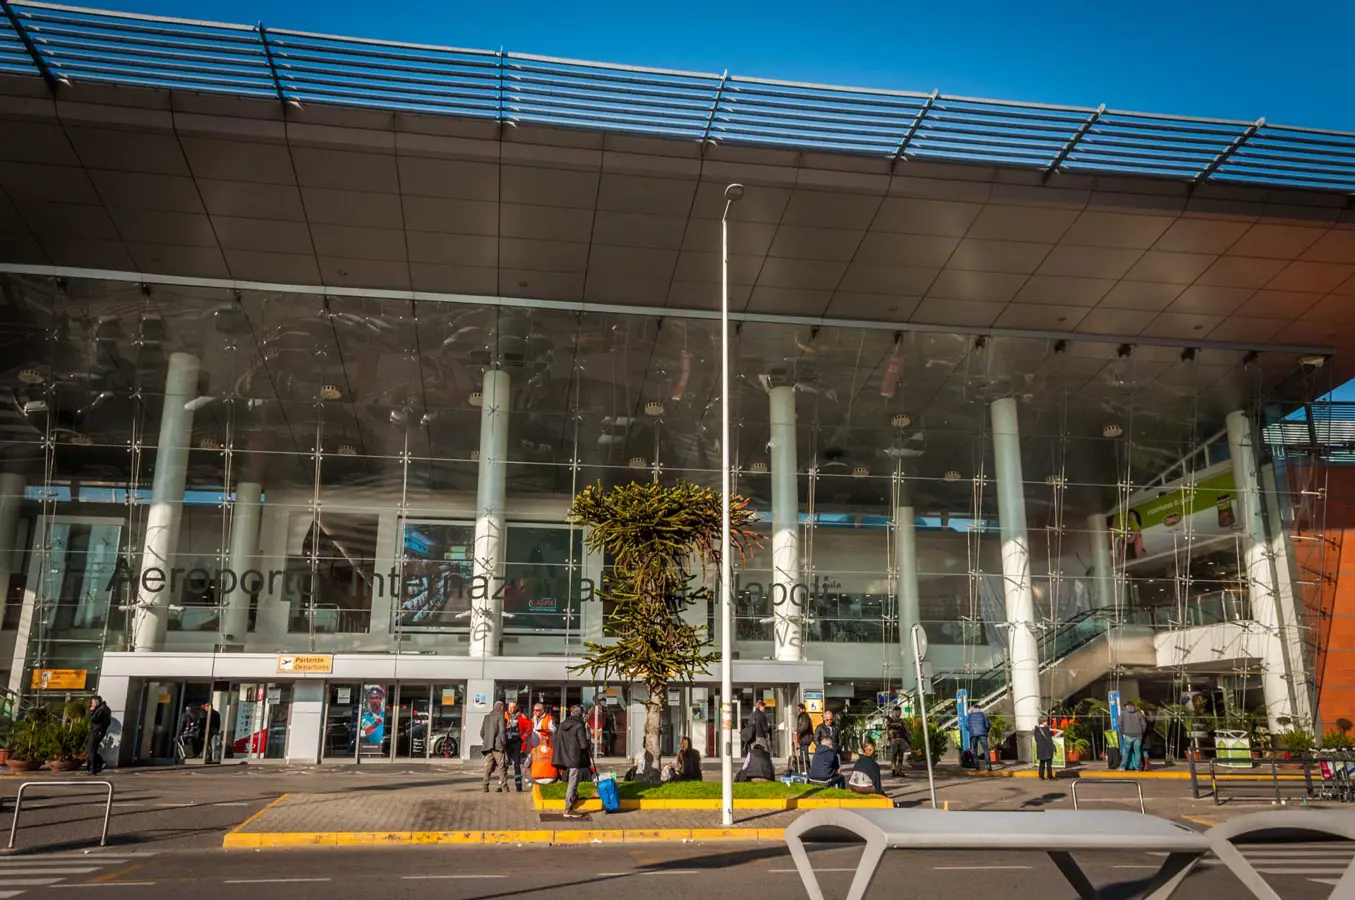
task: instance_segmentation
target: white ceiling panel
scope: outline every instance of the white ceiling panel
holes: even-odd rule
[[[1158,312],[1165,310],[1186,288],[1186,284],[1175,284],[1163,282],[1126,281],[1117,282],[1102,299],[1099,305],[1103,308],[1109,308]]]
[[[1157,338],[1187,340],[1203,339],[1224,321],[1224,316],[1178,313],[1169,311],[1160,314],[1143,330],[1142,335]]]
[[[674,280],[670,286],[667,306],[676,309],[708,310],[720,308],[721,296],[720,289],[712,284]],[[730,284],[730,309],[744,309],[750,297],[752,289],[751,284]]]
[[[688,251],[680,251],[673,276],[674,280],[719,285],[722,275],[721,258],[719,254]],[[730,255],[729,262],[729,276],[731,284],[755,285],[764,262],[764,257]]]
[[[881,204],[882,197],[833,191],[798,189],[793,192],[787,205],[782,220],[785,224],[863,230],[868,227]]]
[[[995,240],[1057,243],[1078,217],[1078,211],[1065,209],[999,205],[990,204],[984,208],[967,233],[966,237]]]
[[[1340,337],[1342,330],[1340,326],[1329,323],[1305,319],[1288,323],[1275,335],[1274,340],[1281,343],[1305,345],[1330,345]]]
[[[500,233],[503,237],[553,241],[585,242],[591,239],[594,213],[591,209],[556,207],[504,203],[499,205],[500,214]]]
[[[853,258],[857,262],[885,264],[919,266],[940,268],[945,266],[959,243],[959,238],[946,236],[905,234],[871,231],[865,235]]]
[[[1043,261],[1038,270],[1040,274],[1092,278],[1118,278],[1124,276],[1142,255],[1143,251],[1135,249],[1087,247],[1076,247],[1064,245],[1054,248]]]
[[[536,298],[566,302],[578,302],[582,300],[584,281],[583,274],[577,274],[537,271],[524,271],[509,269],[501,269],[499,279],[499,294],[509,297]]]
[[[832,297],[832,291],[771,287],[754,287],[745,311],[755,313],[794,316],[818,316],[823,314]]]
[[[1317,303],[1305,313],[1304,318],[1310,320],[1343,325],[1355,324],[1355,302],[1352,298],[1338,295],[1330,295]]]
[[[1090,334],[1136,336],[1153,321],[1157,314],[1153,312],[1131,309],[1112,309],[1100,307],[1088,311],[1076,327],[1077,332]]]
[[[686,219],[691,209],[696,192],[697,182],[690,179],[678,179],[612,174],[608,173],[602,175],[597,204],[598,209],[602,210],[676,216]]]
[[[111,240],[96,240],[47,238],[43,244],[52,265],[110,269],[115,270],[133,270],[137,266],[123,242]],[[7,261],[18,261],[9,259],[9,253],[5,252]]]
[[[1198,218],[1183,218],[1174,220],[1152,249],[1167,251],[1204,254],[1221,254],[1228,250],[1249,228],[1249,223],[1233,220]]]
[[[678,250],[682,244],[687,222],[685,217],[667,216],[605,211],[598,211],[595,215],[592,240],[598,243],[623,246]]]
[[[589,273],[597,271],[608,276],[655,280],[671,278],[679,251],[628,247],[616,247],[598,244],[593,244],[589,256]]]
[[[670,289],[670,282],[666,280],[635,278],[602,279],[590,277],[586,280],[583,298],[585,302],[616,305],[656,307],[664,305]]]
[[[853,263],[848,268],[839,285],[841,290],[863,293],[909,295],[922,296],[938,278],[938,270],[934,268],[878,265]]]
[[[418,231],[481,235],[498,235],[499,205],[491,202],[411,196],[405,195],[401,198],[404,227],[412,231]]]
[[[298,183],[304,187],[312,187],[394,194],[399,192],[400,183],[394,155],[293,146],[291,152]]]
[[[11,200],[30,200],[46,202],[77,203],[97,205],[102,202],[91,181],[83,169],[27,163],[0,162],[0,186]]]
[[[978,240],[966,238],[959,243],[946,268],[958,270],[1027,274],[1035,272],[1053,248],[1053,244],[1010,241]],[[1048,274],[1078,274],[1076,273],[1052,272]]]
[[[347,190],[303,186],[299,189],[304,203],[306,219],[313,225],[344,225],[396,230],[404,227],[403,212],[399,195],[392,193]]]
[[[83,165],[89,169],[108,169],[187,176],[190,172],[177,137],[173,134],[146,131],[142,132],[66,125],[65,130]]]
[[[728,218],[733,222],[781,223],[791,193],[790,189],[750,184],[746,186],[743,198],[731,205]],[[724,193],[727,183],[723,182],[703,181],[698,186],[692,206],[692,218],[719,220],[724,213],[726,203]]]
[[[305,254],[314,253],[309,228],[305,223],[280,220],[264,220],[223,216],[216,216],[212,218],[213,228],[221,248],[231,250],[250,250],[276,253]]]
[[[1076,307],[1092,307],[1097,305],[1116,283],[1113,279],[1086,278],[1042,275],[1032,275],[1015,297],[1015,302],[1060,305]]]
[[[499,201],[499,179],[498,166],[492,163],[407,156],[398,157],[399,191],[405,195],[495,202]]]
[[[1322,228],[1263,223],[1254,224],[1227,252],[1231,255],[1250,256],[1260,258],[1293,260],[1297,258],[1321,238],[1326,229]]]
[[[181,143],[194,177],[226,181],[249,182],[276,185],[290,185],[296,183],[291,154],[286,145],[278,144],[202,138],[182,137]]]
[[[317,261],[313,254],[295,254],[227,249],[224,252],[233,279],[281,284],[317,285],[321,283]]]
[[[1293,319],[1301,316],[1323,298],[1323,294],[1316,292],[1293,292],[1264,289],[1256,292],[1238,311],[1238,315],[1246,317],[1281,319]]]
[[[201,214],[205,212],[195,182],[191,177],[102,170],[90,170],[90,175],[105,206]]]
[[[12,197],[14,207],[33,233],[41,239],[46,237],[115,240],[121,239],[112,220],[103,207],[65,203],[48,203]]]
[[[61,126],[53,123],[29,121],[3,117],[0,121],[0,131],[4,131],[5,139],[0,141],[0,161],[29,162],[66,166],[80,166],[81,162],[71,146]]]
[[[968,272],[947,269],[940,272],[926,293],[929,298],[1005,303],[1013,299],[1030,276],[999,273]]]
[[[499,198],[502,202],[544,206],[571,207],[593,209],[597,198],[599,178],[598,172],[505,165],[501,173],[501,188]]]
[[[1079,214],[1076,220],[1063,236],[1062,241],[1066,245],[1148,250],[1173,224],[1173,218],[1157,215],[1144,215],[1088,210]]]
[[[1261,288],[1273,279],[1286,265],[1284,260],[1270,259],[1236,256],[1225,256],[1220,258],[1198,278],[1197,284],[1230,287]]]
[[[499,264],[506,269],[556,272],[571,274],[583,274],[587,270],[589,247],[587,243],[529,240],[504,237],[499,240]]]
[[[1189,287],[1177,298],[1169,308],[1171,312],[1226,316],[1233,314],[1256,293],[1255,289],[1213,286],[1197,284]]]
[[[777,225],[757,222],[729,222],[729,254],[762,256],[768,253],[778,230]],[[719,252],[721,247],[721,223],[717,220],[692,218],[688,224],[681,249],[702,252]]]
[[[1265,286],[1275,290],[1315,292],[1325,292],[1334,291],[1348,279],[1355,275],[1355,264],[1348,265],[1297,261],[1291,263]]]
[[[1066,331],[1075,327],[1089,311],[1088,309],[1054,305],[1025,303],[1009,305],[994,322],[995,327],[1028,330]]]
[[[1350,296],[1355,296],[1355,275],[1333,289],[1333,293]]]
[[[809,290],[835,290],[842,281],[848,263],[805,259],[768,257],[762,267],[757,282],[758,286],[789,288],[801,288]]]
[[[230,274],[220,250],[214,247],[183,246],[127,242],[126,246],[140,272],[195,277],[229,278]]]
[[[498,239],[492,236],[420,232],[408,231],[406,235],[410,262],[430,263],[451,266],[494,267],[498,265]]]
[[[29,234],[28,227],[10,201],[4,194],[0,191],[0,231],[8,234],[17,233]]]
[[[311,224],[311,233],[318,256],[338,259],[351,258],[355,260],[384,260],[404,263],[407,257],[404,231],[331,225]],[[322,274],[326,274],[322,263]]]
[[[196,184],[209,214],[248,218],[305,221],[306,215],[299,190],[293,185],[273,185],[254,182],[222,181],[197,178]]]
[[[153,244],[174,244],[201,247],[217,247],[217,240],[210,221],[206,215],[149,210],[112,208],[110,212],[119,234],[125,241]]]
[[[856,253],[864,232],[856,230],[789,225],[782,225],[777,230],[768,255],[778,257],[845,262],[850,261]]]
[[[921,324],[950,325],[957,327],[991,327],[998,317],[1006,308],[1006,304],[964,300],[943,299],[928,296],[921,302],[911,316],[911,321]]]
[[[1191,284],[1216,261],[1216,256],[1205,254],[1170,252],[1149,250],[1123,275],[1127,279],[1137,281],[1152,281],[1179,284]]]
[[[410,289],[408,264],[404,262],[347,257],[337,258],[321,256],[319,260],[321,277],[325,285],[351,287],[383,287],[387,289]]]
[[[983,210],[983,204],[954,201],[895,197],[884,199],[872,225],[872,231],[963,237]]]
[[[484,268],[411,262],[410,269],[413,290],[440,293],[458,293],[493,296],[498,293],[498,268]]]

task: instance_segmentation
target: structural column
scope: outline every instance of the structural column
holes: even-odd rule
[[[13,560],[17,557],[18,524],[20,511],[24,497],[25,482],[23,476],[13,473],[0,473],[0,621],[3,621],[7,595],[12,575]]]
[[[1009,646],[1010,679],[1019,749],[1029,746],[1028,736],[1037,724],[1040,702],[1038,643],[1034,630],[1034,610],[1029,543],[1027,533],[1017,407],[1015,399],[1005,398],[993,402],[991,409],[993,444],[997,485],[1001,544],[1001,557]]]
[[[471,629],[469,655],[473,657],[492,657],[498,654],[501,605],[499,590],[503,573],[508,429],[510,409],[510,380],[507,372],[498,369],[485,371],[481,420],[471,606]]]
[[[176,351],[169,359],[163,403],[150,508],[147,517],[145,540],[138,581],[132,648],[137,652],[154,652],[160,648],[168,627],[168,607],[173,599],[171,593],[173,558],[177,548],[193,414],[188,404],[197,397],[199,360],[191,354]]]
[[[773,529],[772,540],[773,581],[771,591],[774,622],[774,658],[778,661],[801,661],[803,652],[803,624],[807,613],[808,591],[799,581],[798,523],[799,519],[795,389],[791,386],[780,386],[770,390],[770,443]]]
[[[1275,573],[1270,560],[1251,423],[1245,411],[1230,412],[1226,419],[1227,435],[1243,534],[1241,553],[1242,572],[1245,576],[1252,619],[1260,626],[1258,653],[1261,658],[1263,696],[1270,729],[1274,732],[1286,730],[1278,720],[1282,718],[1293,720],[1295,713],[1293,673],[1286,651],[1285,629],[1297,623],[1284,621],[1281,611]],[[1310,722],[1296,722],[1297,727],[1310,727]]]
[[[1114,609],[1116,596],[1114,574],[1111,555],[1110,534],[1106,516],[1102,514],[1091,514],[1086,521],[1090,541],[1094,586],[1093,598],[1096,607],[1105,610]]]
[[[242,645],[247,638],[249,613],[252,597],[251,586],[256,591],[262,590],[263,576],[258,563],[258,549],[262,488],[260,484],[253,482],[241,482],[236,485],[232,514],[228,566],[234,577],[233,588],[227,593],[223,632],[225,641]],[[260,573],[256,580],[255,571]]]
[[[917,688],[911,634],[913,625],[921,622],[916,550],[915,515],[907,482],[899,474],[900,484],[894,518],[894,553],[896,569],[896,599],[898,611],[902,682],[905,687]]]

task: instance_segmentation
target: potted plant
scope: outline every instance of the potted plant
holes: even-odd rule
[[[55,752],[48,766],[54,771],[70,771],[80,767],[87,751],[90,732],[90,725],[87,719],[82,717],[52,724],[52,746]]]
[[[44,710],[36,708],[29,711],[12,724],[7,741],[8,754],[4,764],[11,770],[17,772],[33,771],[40,768],[51,755],[50,751],[52,737],[49,718]]]
[[[989,733],[990,761],[995,762],[1000,760],[1003,747],[1010,733],[1010,726],[1006,717],[1001,715],[991,715],[989,719],[990,729]]]
[[[1083,722],[1073,720],[1068,722],[1063,734],[1066,761],[1070,763],[1081,761],[1091,748],[1091,743],[1087,727]]]
[[[909,720],[910,759],[919,762],[924,760],[924,751],[928,740],[930,748],[932,765],[937,764],[949,745],[950,734],[959,732],[948,732],[933,721],[927,722],[927,736],[924,742],[923,726],[922,719],[916,717]]]
[[[1314,739],[1312,733],[1299,727],[1288,731],[1283,732],[1275,736],[1275,742],[1277,749],[1281,751],[1285,758],[1291,758],[1314,748]]]

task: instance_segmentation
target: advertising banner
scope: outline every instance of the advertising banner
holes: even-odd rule
[[[1214,735],[1214,741],[1218,765],[1225,766],[1250,768],[1253,764],[1251,755],[1250,738],[1248,732],[1241,730],[1217,730]]]
[[[1118,563],[1178,549],[1182,535],[1191,534],[1197,539],[1206,539],[1238,532],[1240,524],[1231,463],[1195,475],[1197,481],[1192,488],[1180,482],[1162,486],[1158,496],[1141,500],[1110,519],[1112,550]]]
[[[969,748],[969,738],[966,723],[966,718],[968,714],[967,703],[967,689],[958,689],[956,693],[956,711],[959,736],[958,747],[961,754]]]
[[[37,690],[82,690],[86,687],[87,675],[87,669],[35,669],[32,673],[30,689]]]
[[[359,755],[376,756],[383,755],[386,726],[387,704],[386,690],[383,685],[369,684],[363,687],[363,702],[360,710],[359,747]]]

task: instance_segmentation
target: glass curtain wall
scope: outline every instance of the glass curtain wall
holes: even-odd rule
[[[100,650],[470,652],[474,570],[482,420],[489,402],[507,414],[501,600],[501,656],[565,655],[604,635],[603,612],[593,593],[603,567],[564,520],[572,496],[586,484],[685,479],[719,489],[719,325],[718,320],[5,275],[0,281],[0,332],[6,345],[0,436],[3,482],[27,528],[0,529],[13,570],[8,602],[32,608],[14,625],[26,669],[97,671]],[[1239,410],[1250,427],[1277,533],[1321,533],[1322,522],[1302,501],[1314,487],[1301,464],[1260,438],[1263,428],[1327,391],[1326,375],[1283,353],[761,322],[743,322],[733,336],[734,487],[754,501],[766,541],[739,570],[735,627],[741,658],[822,659],[830,697],[870,699],[909,683],[899,639],[914,618],[926,627],[941,695],[998,691],[1009,679],[995,404],[1014,412],[1038,648],[1044,663],[1071,654],[1115,624],[1167,631],[1250,618],[1240,504],[1232,478],[1227,418]],[[1220,668],[1133,673],[1114,665],[1068,695],[1109,689],[1122,678],[1141,677],[1165,700],[1198,683],[1234,688],[1237,703],[1259,703],[1256,660]],[[485,370],[507,372],[507,395],[485,393]],[[1301,594],[1315,577],[1308,557],[1290,573]],[[161,442],[181,441],[177,476]]]

